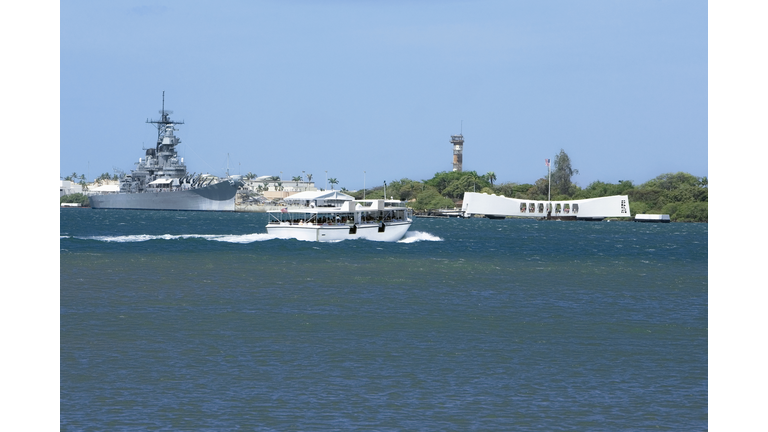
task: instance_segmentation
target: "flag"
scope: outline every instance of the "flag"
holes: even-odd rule
[[[287,208],[283,207],[285,208],[281,208],[281,212],[283,212],[283,213],[287,212]]]
[[[545,159],[545,163],[548,168],[550,165],[550,159]]]

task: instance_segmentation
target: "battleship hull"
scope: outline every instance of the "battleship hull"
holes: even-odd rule
[[[95,209],[122,209],[200,211],[235,211],[235,196],[238,189],[238,182],[224,181],[216,184],[194,189],[178,191],[167,191],[132,193],[121,193],[90,196],[90,206]]]

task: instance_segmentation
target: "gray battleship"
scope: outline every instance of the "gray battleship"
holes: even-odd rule
[[[175,125],[184,124],[184,121],[174,121],[170,119],[171,111],[164,110],[164,94],[160,120],[146,120],[158,128],[158,138],[155,148],[146,149],[145,158],[140,158],[133,170],[119,179],[119,193],[90,196],[90,206],[95,209],[189,210],[206,211],[234,211],[236,191],[243,184],[238,175],[221,179],[211,175],[202,175],[188,174],[183,159],[177,156],[176,146],[182,142],[174,133]]]

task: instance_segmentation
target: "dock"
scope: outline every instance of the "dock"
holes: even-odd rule
[[[634,222],[655,223],[667,223],[671,222],[669,214],[637,214],[634,219]]]

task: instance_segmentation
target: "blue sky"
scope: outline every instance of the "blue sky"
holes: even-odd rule
[[[564,149],[580,173],[573,180],[583,188],[593,181],[633,180],[638,185],[662,173],[684,171],[697,176],[708,176],[708,28],[707,1],[547,1],[236,1],[214,2],[168,1],[69,1],[60,3],[60,176],[81,172],[92,178],[116,168],[128,171],[143,153],[142,147],[154,145],[156,131],[144,120],[158,117],[163,92],[174,117],[185,121],[177,133],[183,140],[178,149],[191,171],[223,175],[229,162],[230,173],[294,176],[310,172],[322,188],[326,172],[350,190],[406,177],[418,181],[452,169],[450,135],[464,132],[464,170],[495,171],[499,182],[532,183],[547,173],[544,161]]]

